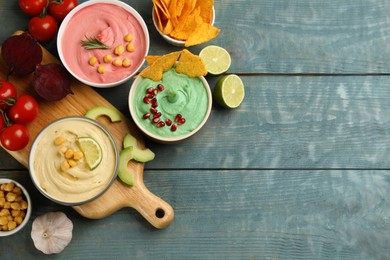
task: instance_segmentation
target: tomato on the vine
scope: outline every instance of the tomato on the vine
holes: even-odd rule
[[[19,7],[20,7],[23,12],[29,15],[34,16],[41,14],[47,4],[47,0],[18,0]]]
[[[0,113],[0,133],[5,127],[6,129],[6,124],[3,114],[4,113]]]
[[[38,103],[35,99],[35,98],[29,95],[25,94],[19,96],[16,101],[14,105],[10,108],[8,112],[8,116],[11,121],[15,123],[22,124],[27,124],[33,121],[37,116],[39,112],[39,108]]]
[[[3,110],[3,111],[8,109],[9,105],[9,103],[14,101],[16,99],[17,93],[16,89],[13,85],[13,84],[7,81],[1,80],[0,81],[0,109]]]
[[[19,124],[14,124],[4,129],[0,134],[0,141],[3,147],[8,150],[13,151],[17,151],[22,149],[28,144],[29,140],[29,134],[27,129],[26,126]]]
[[[48,14],[44,14],[46,15],[38,16],[31,18],[28,24],[28,29],[31,34],[39,41],[47,41],[53,39],[56,34],[58,30],[58,24],[54,17]]]
[[[78,5],[78,1],[76,0],[50,0],[50,2],[48,6],[48,10],[51,15],[59,22],[61,22],[65,17],[72,9]]]

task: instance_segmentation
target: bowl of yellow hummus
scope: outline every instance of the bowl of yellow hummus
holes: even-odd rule
[[[119,154],[115,139],[109,131],[102,125],[96,121],[85,117],[69,116],[54,121],[45,127],[37,136],[33,142],[29,157],[29,172],[34,184],[41,193],[48,198],[57,203],[70,206],[79,205],[92,201],[104,193],[110,186],[116,178],[119,161]]]
[[[208,119],[211,112],[212,104],[212,94],[208,82],[203,76],[195,77],[190,77],[184,74],[176,72],[175,68],[172,68],[163,74],[161,81],[156,82],[149,78],[137,77],[130,88],[128,102],[130,113],[133,120],[138,127],[147,137],[158,142],[165,143],[175,143],[186,139],[194,135],[204,126]]]
[[[99,88],[104,88],[113,87],[121,84],[130,79],[142,66],[149,49],[149,36],[148,29],[141,15],[131,6],[121,1],[113,0],[91,0],[80,4],[69,13],[62,22],[58,32],[57,43],[57,48],[60,59],[69,72],[78,80],[88,85]]]

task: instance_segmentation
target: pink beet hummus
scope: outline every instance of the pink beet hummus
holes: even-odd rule
[[[66,64],[71,71],[80,78],[95,83],[110,83],[119,81],[133,74],[142,64],[146,55],[147,49],[145,35],[141,25],[136,17],[122,7],[106,3],[97,3],[80,9],[70,20],[64,30],[62,41],[62,50],[64,59]],[[86,40],[86,37],[100,39],[110,49],[93,49],[87,50],[81,45],[81,40]],[[129,67],[112,65],[112,62],[104,62],[103,57],[109,53],[113,59],[122,59],[129,58],[132,64]],[[134,36],[130,43],[134,45],[134,52],[126,51],[126,45],[129,43],[124,40],[124,36],[130,33]],[[114,50],[119,45],[123,45],[125,49],[124,53],[118,56],[114,54]],[[96,57],[99,62],[95,65],[90,65],[88,60],[92,57]],[[104,73],[99,73],[96,68],[101,64],[105,69]]]

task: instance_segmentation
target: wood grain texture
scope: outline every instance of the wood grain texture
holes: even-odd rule
[[[262,171],[256,170],[198,171],[145,171],[145,181],[152,191],[167,198],[175,208],[175,221],[165,230],[155,230],[133,210],[122,210],[107,218],[99,220],[85,220],[72,211],[55,205],[34,192],[33,203],[39,200],[34,209],[32,219],[48,210],[64,210],[74,223],[73,239],[70,245],[55,258],[62,259],[72,258],[83,259],[130,259],[183,259],[388,259],[390,255],[388,248],[390,241],[390,207],[388,199],[390,195],[390,176],[388,171],[323,171],[315,170],[301,171]],[[10,259],[19,255],[30,258],[43,256],[35,250],[29,235],[31,222],[18,236],[2,238],[2,246],[9,249],[0,252],[1,259]],[[15,173],[15,178],[25,180],[22,173]]]
[[[153,194],[147,189],[143,182],[143,174],[144,164],[132,160],[128,165],[129,170],[134,174],[135,183],[132,187],[122,184],[118,178],[102,196],[84,205],[75,206],[74,209],[83,216],[89,218],[101,218],[109,216],[124,207],[131,207],[139,211],[155,228],[164,228],[172,222],[174,215],[173,209],[169,204]],[[74,79],[71,87],[73,94],[55,102],[48,102],[37,98],[39,105],[39,113],[34,122],[27,125],[30,141],[24,149],[17,151],[6,151],[27,169],[29,166],[28,162],[31,145],[35,138],[42,129],[50,123],[59,118],[69,116],[81,116],[85,114],[87,110],[95,106],[99,106],[114,107],[110,103],[90,87]],[[118,111],[121,115],[122,121],[114,124],[106,118],[102,117],[98,119],[110,132],[113,136],[119,149],[121,149],[124,136],[128,133],[136,137],[141,148],[145,146],[141,135],[134,125],[122,114]],[[36,96],[31,86],[32,74],[23,77],[11,75],[8,79],[15,87],[19,95],[25,93]],[[46,49],[42,48],[43,52],[43,57],[42,64],[53,63],[60,62],[53,56]],[[2,59],[0,60],[0,78],[7,78],[8,70]],[[16,34],[23,33],[19,30]],[[161,212],[159,216],[156,212]]]
[[[152,162],[145,164],[144,179],[146,187],[157,196],[162,197],[175,208],[175,220],[165,229],[157,230],[136,210],[125,208],[103,219],[86,219],[70,208],[55,204],[45,198],[33,187],[27,171],[12,157],[0,149],[0,177],[12,177],[26,185],[33,195],[34,210],[30,223],[21,233],[1,240],[0,259],[31,258],[48,258],[35,249],[30,237],[31,223],[36,217],[50,211],[64,211],[75,224],[72,242],[61,254],[49,257],[59,259],[326,259],[360,259],[365,260],[390,259],[390,211],[389,138],[390,62],[389,47],[390,5],[387,0],[345,0],[333,1],[311,0],[247,0],[221,1],[215,0],[216,26],[221,28],[221,34],[211,42],[190,48],[196,54],[206,45],[215,44],[225,48],[232,54],[232,65],[228,72],[240,74],[246,86],[246,98],[240,109],[226,110],[214,104],[209,121],[199,133],[183,143],[172,145],[163,145],[144,139],[146,145],[157,154]],[[159,55],[180,49],[163,41],[154,28],[151,19],[152,1],[138,0],[122,0],[138,10],[148,26],[151,42],[149,55]],[[26,25],[29,18],[19,12],[15,1],[0,1],[0,23],[8,26],[0,26],[0,42],[22,25]],[[95,90],[128,118],[127,97],[132,80],[116,88]],[[55,40],[43,45],[56,56]],[[206,77],[212,87],[219,77]]]

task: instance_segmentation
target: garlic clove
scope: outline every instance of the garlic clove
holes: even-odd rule
[[[62,212],[50,212],[36,218],[33,222],[32,226],[31,237],[33,241],[36,248],[46,254],[53,254],[60,253],[70,242],[72,238],[73,224],[71,220]]]

